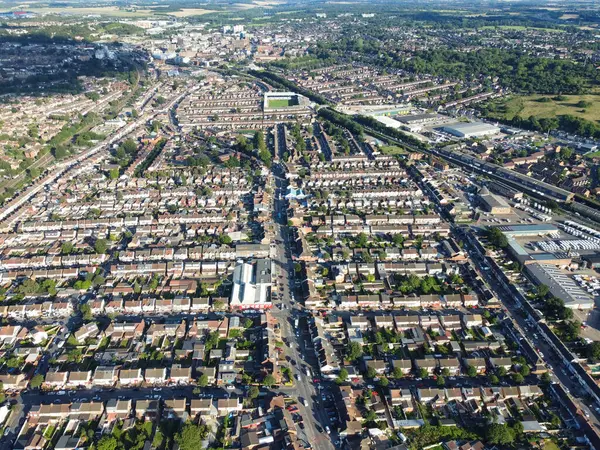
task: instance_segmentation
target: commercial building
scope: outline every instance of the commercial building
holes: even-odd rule
[[[547,224],[533,224],[527,225],[516,224],[512,225],[504,225],[497,227],[508,237],[528,237],[535,236],[558,235],[559,231],[557,227]]]
[[[507,201],[497,195],[489,193],[489,190],[485,187],[480,190],[479,194],[479,198],[484,209],[492,214],[499,215],[511,214],[511,208]]]
[[[438,114],[415,114],[396,118],[402,124],[405,129],[415,132],[417,132],[421,130],[423,126],[437,122],[444,118],[444,117]]]
[[[233,308],[248,309],[261,309],[270,308],[272,305],[270,298],[270,290],[272,283],[272,271],[270,259],[258,259],[253,261],[240,263],[235,268],[233,274],[233,286],[230,303]]]
[[[546,264],[535,263],[526,265],[525,269],[528,274],[538,285],[542,284],[548,286],[550,293],[564,302],[566,307],[580,309],[592,309],[594,306],[594,299],[574,282],[569,276],[555,266]]]
[[[550,252],[535,253],[531,253],[524,248],[519,242],[510,236],[508,239],[508,251],[514,259],[523,265],[537,263],[549,265],[554,265],[560,267],[566,267],[572,263],[572,258],[568,253],[564,252],[548,253]]]
[[[458,123],[452,124],[442,127],[443,131],[444,131],[460,138],[471,138],[487,136],[491,136],[500,133],[500,128],[494,125],[481,122],[472,122],[470,123]]]

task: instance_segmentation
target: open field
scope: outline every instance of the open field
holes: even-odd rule
[[[97,7],[63,7],[59,8],[47,7],[40,7],[33,6],[27,9],[38,14],[57,14],[90,15],[96,15],[127,18],[133,18],[146,17],[154,15],[155,11],[151,9],[125,10],[115,6]]]
[[[202,15],[215,12],[216,11],[211,10],[195,8],[184,8],[179,11],[169,12],[165,14],[181,18],[182,17],[186,17],[193,16]]]
[[[178,11],[168,12],[165,14],[180,18],[203,15],[214,13],[230,12],[229,11],[219,10],[214,10],[199,8],[182,8]],[[241,11],[260,7],[268,9],[278,5],[283,4],[283,2],[266,0],[262,1],[258,0],[251,3],[235,3],[231,5],[231,11]]]
[[[403,155],[408,153],[406,150],[398,146],[390,145],[388,146],[383,146],[379,147],[379,149],[383,154],[388,155],[394,156],[397,155]]]
[[[514,96],[502,102],[495,103],[499,105],[497,113],[492,114],[497,117],[503,117],[509,120],[516,116],[527,118],[533,115],[539,117],[554,117],[569,114],[596,122],[600,121],[600,95],[592,94],[585,95],[568,95],[564,96],[565,100],[556,100],[551,96],[534,95],[530,96]],[[587,102],[590,106],[582,107],[577,105],[580,101]],[[551,101],[542,102],[539,100],[545,97]]]
[[[496,28],[505,30],[520,31],[530,30],[533,31],[539,31],[554,32],[561,33],[565,31],[561,29],[545,28],[532,27],[520,26],[513,26],[504,25],[500,26],[484,26],[480,29],[494,29]]]

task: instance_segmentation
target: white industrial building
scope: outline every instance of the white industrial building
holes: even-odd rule
[[[481,122],[459,122],[461,123],[450,124],[443,127],[443,131],[461,138],[472,138],[496,135],[500,132],[500,128],[494,125]]]
[[[266,309],[272,306],[270,291],[272,283],[271,272],[272,274],[271,259],[258,259],[253,261],[240,263],[235,268],[233,274],[233,286],[230,304],[232,308],[247,309]]]
[[[562,300],[567,308],[580,309],[593,309],[595,304],[593,297],[576,284],[574,280],[557,267],[553,265],[535,263],[525,265],[525,270],[536,282],[539,285],[543,284],[548,286],[550,293],[554,296]]]

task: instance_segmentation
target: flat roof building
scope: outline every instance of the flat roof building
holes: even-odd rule
[[[500,128],[494,125],[481,122],[465,122],[463,123],[457,123],[444,126],[442,129],[446,132],[461,138],[468,138],[488,136],[497,134],[500,132]]]
[[[554,296],[561,299],[567,308],[588,309],[594,308],[594,299],[573,281],[570,277],[555,266],[546,264],[535,263],[526,265],[525,269],[538,285],[542,284],[548,286],[550,293]]]
[[[559,231],[557,227],[547,224],[533,224],[529,225],[516,224],[512,225],[502,225],[497,227],[508,237],[519,237],[534,236],[557,235]]]
[[[270,259],[258,259],[253,261],[239,264],[235,267],[233,275],[233,286],[230,303],[232,307],[243,309],[261,309],[270,308],[272,305],[270,297],[270,288],[272,283],[271,274],[272,271]]]

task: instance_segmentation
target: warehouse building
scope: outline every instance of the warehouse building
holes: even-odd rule
[[[525,269],[528,275],[534,280],[537,285],[547,285],[552,296],[562,299],[566,307],[574,309],[590,309],[594,308],[594,299],[580,287],[565,273],[555,266],[547,264],[537,263],[525,265]]]
[[[522,265],[525,265],[537,263],[549,265],[549,264],[561,267],[567,267],[572,263],[572,259],[570,255],[565,252],[551,253],[547,252],[537,253],[530,253],[513,238],[508,238],[508,247],[507,249],[510,255],[518,262]]]
[[[497,227],[508,237],[530,237],[537,236],[556,235],[558,236],[559,232],[558,228],[552,225],[546,224],[516,224],[512,225],[502,225]]]
[[[232,308],[247,309],[265,309],[271,307],[270,290],[272,284],[271,273],[271,259],[258,259],[254,261],[241,263],[235,267],[233,275],[233,286],[230,303]]]
[[[401,123],[403,128],[411,131],[416,132],[420,131],[424,126],[428,124],[432,124],[439,121],[445,117],[438,114],[416,114],[414,115],[408,115],[401,117],[395,118]]]
[[[513,188],[503,183],[497,181],[493,181],[489,183],[489,189],[493,192],[504,196],[512,200],[519,200],[523,198],[523,192]]]
[[[485,186],[479,192],[479,198],[481,203],[484,210],[492,214],[497,215],[502,215],[511,214],[512,209],[506,200],[498,195],[492,194],[489,191]]]
[[[461,138],[473,138],[496,135],[500,132],[500,128],[494,125],[481,122],[472,122],[468,123],[457,123],[444,126],[442,130],[448,133]]]

